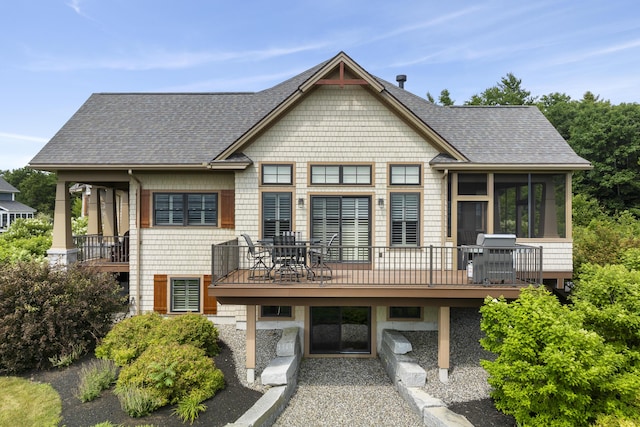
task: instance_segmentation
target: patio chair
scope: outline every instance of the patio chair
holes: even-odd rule
[[[312,280],[332,280],[332,270],[327,261],[331,259],[332,253],[332,246],[338,236],[338,233],[334,233],[331,237],[329,241],[325,246],[313,247],[309,252],[311,263],[310,269],[313,273]],[[320,274],[316,274],[316,270],[320,270]],[[324,274],[326,270],[329,274]]]
[[[280,235],[278,236],[274,236],[274,242],[272,256],[272,260],[274,268],[274,280],[292,280],[299,281],[300,275],[299,266],[299,250],[296,246],[295,235]]]
[[[250,268],[249,280],[270,280],[271,267],[266,265],[265,260],[270,256],[270,252],[266,250],[257,250],[249,235],[243,233],[241,235],[245,240],[248,247],[247,258],[253,264]],[[256,271],[263,273],[259,275],[256,275]]]

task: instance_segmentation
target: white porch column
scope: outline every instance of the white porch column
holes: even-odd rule
[[[78,250],[74,246],[71,225],[71,205],[67,182],[58,180],[56,187],[56,193],[54,213],[54,224],[52,242],[52,246],[47,252],[50,265],[55,266],[64,266],[72,264],[77,261],[77,254]]]
[[[448,382],[448,370],[450,366],[450,307],[439,307],[438,314],[438,358],[439,378],[441,382],[446,383]]]
[[[247,382],[250,384],[255,383],[256,350],[256,305],[248,305],[246,308],[246,359],[247,377]]]

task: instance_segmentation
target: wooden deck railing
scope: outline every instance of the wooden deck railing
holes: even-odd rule
[[[94,261],[104,263],[129,263],[129,235],[121,236],[85,235],[73,236],[75,246],[78,250],[78,262],[85,262]]]
[[[339,285],[420,285],[424,286],[445,285],[465,285],[474,284],[480,286],[541,284],[542,280],[542,247],[518,245],[513,247],[449,246],[398,247],[380,246],[332,246],[328,256],[319,263],[309,255],[309,250],[328,251],[323,245],[285,247],[299,254],[296,260],[287,265],[286,274],[281,271],[282,266],[274,255],[273,246],[256,246],[256,252],[265,251],[272,255],[265,256],[264,266],[250,255],[247,247],[234,240],[212,246],[212,275],[214,285],[244,285],[259,282],[278,282],[327,283]]]

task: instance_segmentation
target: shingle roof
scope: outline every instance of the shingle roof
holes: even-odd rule
[[[267,90],[253,93],[101,93],[92,95],[39,153],[30,162],[31,166],[54,165],[201,165],[211,161],[296,92],[302,84],[314,76],[329,60]],[[471,162],[491,164],[568,164],[583,166],[590,164],[575,153],[536,107],[444,107],[435,105],[387,81],[375,78],[391,95]]]
[[[0,209],[10,212],[31,213],[35,213],[36,210],[22,203],[15,201],[0,201]]]
[[[0,192],[5,193],[17,193],[20,191],[14,187],[10,184],[2,177],[0,177]]]

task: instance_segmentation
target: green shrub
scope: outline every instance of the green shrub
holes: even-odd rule
[[[77,393],[77,397],[83,402],[87,402],[99,397],[102,391],[109,388],[115,381],[117,377],[117,369],[114,363],[108,360],[96,360],[81,368],[80,373],[79,385]]]
[[[503,299],[487,299],[482,309],[481,329],[487,334],[481,341],[482,347],[498,355],[494,361],[482,360],[482,365],[489,374],[488,382],[493,387],[492,396],[498,409],[513,416],[519,424],[530,426],[586,426],[596,419],[598,415],[611,411],[612,399],[619,390],[612,390],[611,384],[620,384],[620,373],[624,368],[627,359],[595,332],[585,329],[582,315],[568,306],[562,306],[552,294],[543,289],[528,288],[522,292],[519,299],[510,303]]]
[[[218,340],[218,331],[214,324],[205,317],[201,315],[192,313],[182,315],[173,317],[160,324],[153,332],[152,342],[155,344],[166,344],[174,342],[180,344],[190,344],[196,347],[203,349],[207,355],[213,357],[219,353]]]
[[[50,268],[46,263],[29,262],[0,264],[0,357],[0,372],[13,373],[35,368],[41,369],[51,367],[50,359],[55,361],[79,347],[92,349],[97,340],[105,335],[112,326],[113,315],[122,309],[123,300],[119,293],[119,285],[111,274],[98,272],[81,265],[69,266],[66,270]]]
[[[134,386],[126,386],[124,387],[116,388],[115,393],[119,400],[122,410],[132,417],[142,417],[148,415],[163,405],[157,394],[148,389]]]
[[[190,344],[204,350],[206,355],[213,356],[219,354],[218,339],[219,332],[212,322],[202,315],[190,313],[165,319],[156,313],[141,314],[124,320],[115,325],[96,349],[96,357],[110,359],[115,361],[117,365],[122,366],[132,362],[149,346],[174,343],[183,344]]]
[[[60,368],[67,367],[80,358],[86,351],[84,345],[80,344],[72,344],[70,348],[65,350],[61,353],[53,357],[49,357],[49,360],[52,366]]]
[[[148,346],[154,336],[154,332],[158,326],[164,322],[163,318],[157,313],[148,313],[146,314],[138,315],[125,319],[113,326],[112,330],[108,333],[96,348],[95,353],[96,357],[113,360],[119,366],[123,366],[129,363],[138,357]]]
[[[190,345],[168,344],[150,346],[133,362],[122,369],[116,384],[116,391],[119,393],[131,387],[143,389],[160,401],[160,406],[176,403],[189,396],[198,396],[202,401],[214,396],[216,392],[224,387],[224,378],[222,372],[216,368],[213,359],[206,356],[204,350]],[[165,381],[168,377],[172,381]]]

